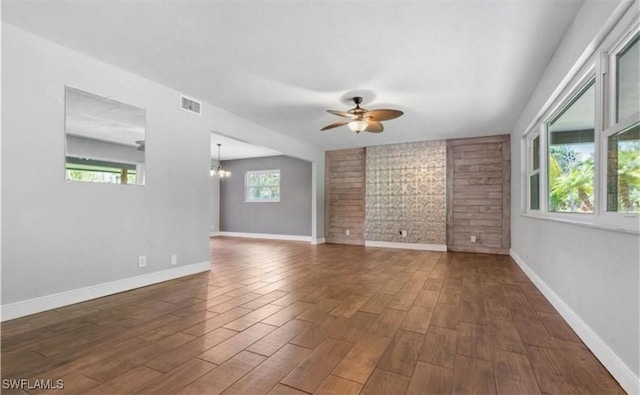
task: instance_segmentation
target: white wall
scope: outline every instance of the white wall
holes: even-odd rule
[[[217,130],[286,153],[293,153],[308,160],[317,160],[324,167],[323,153],[305,143],[296,141],[204,103],[202,117],[178,110],[179,92],[68,49],[4,23],[2,27],[2,243],[2,307],[37,298],[169,269],[170,255],[178,254],[178,267],[209,262],[208,238],[211,224],[210,131]],[[64,177],[64,85],[69,85],[146,109],[146,186],[135,186],[65,182]],[[138,255],[147,255],[147,268],[137,268]],[[320,174],[318,195],[323,192],[324,177]],[[322,232],[322,215],[318,215],[317,229]]]
[[[574,317],[568,321],[597,356],[629,392],[637,392],[637,378],[639,374],[639,331],[639,286],[640,238],[636,235],[522,216],[521,138],[526,129],[560,84],[575,63],[596,37],[604,34],[603,28],[618,6],[618,2],[585,1],[548,66],[533,95],[520,116],[512,135],[512,250],[516,257],[529,268],[542,285],[547,287],[547,295],[555,296],[556,307],[565,303],[564,317]]]

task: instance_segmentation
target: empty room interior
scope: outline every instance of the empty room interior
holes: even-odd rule
[[[640,394],[640,7],[638,0],[274,1],[81,1],[4,1],[1,5],[1,372],[0,393],[14,394]]]

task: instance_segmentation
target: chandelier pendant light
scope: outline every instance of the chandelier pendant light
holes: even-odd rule
[[[221,144],[217,142],[218,150],[218,166],[216,167],[212,167],[210,171],[210,175],[212,176],[216,176],[216,175],[220,178],[227,178],[231,176],[231,172],[223,167],[220,160],[220,152]]]

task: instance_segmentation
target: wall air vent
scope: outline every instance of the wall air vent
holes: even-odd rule
[[[201,102],[195,100],[191,98],[181,95],[180,98],[180,108],[186,111],[200,115],[201,113]]]

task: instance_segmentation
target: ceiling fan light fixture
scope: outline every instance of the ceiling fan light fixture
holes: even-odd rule
[[[362,101],[362,97],[353,97],[352,99],[356,106],[348,111],[326,110],[330,113],[348,119],[335,122],[320,129],[322,131],[331,129],[346,125],[353,131],[358,134],[363,131],[373,133],[381,133],[384,129],[381,121],[391,120],[399,117],[404,114],[402,111],[393,109],[378,109],[370,110],[360,107]]]
[[[348,123],[348,127],[353,131],[357,133],[359,133],[365,130],[368,125],[367,121],[365,120],[355,120]]]

